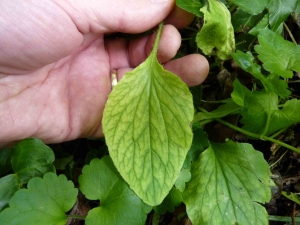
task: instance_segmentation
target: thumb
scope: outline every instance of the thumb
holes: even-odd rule
[[[118,0],[120,1],[104,0],[66,1],[61,1],[57,0],[56,2],[63,10],[67,12],[71,19],[75,24],[78,30],[82,33],[108,33],[113,32],[136,33],[143,32],[153,27],[166,18],[170,13],[175,4],[175,0]]]

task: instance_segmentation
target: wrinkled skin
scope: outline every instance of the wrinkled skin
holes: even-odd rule
[[[122,78],[123,74],[140,64],[150,53],[155,34],[130,41],[122,39],[104,39],[104,34],[117,32],[138,33],[146,31],[155,26],[164,19],[166,24],[163,31],[158,54],[158,58],[165,68],[176,74],[190,86],[197,85],[204,80],[208,72],[208,64],[205,58],[199,55],[191,55],[171,61],[180,45],[180,35],[175,27],[180,28],[188,25],[194,17],[174,7],[174,0],[159,1],[141,0],[122,0],[118,1],[104,0],[43,0],[1,0],[0,31],[0,147],[28,137],[34,137],[42,139],[45,143],[56,143],[81,137],[98,137],[103,136],[101,126],[102,114],[107,97],[111,90],[111,82],[110,78],[111,70],[116,69],[118,73],[118,79]]]

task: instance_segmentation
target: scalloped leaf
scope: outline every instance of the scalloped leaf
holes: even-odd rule
[[[151,207],[142,202],[130,188],[126,182],[122,178],[116,169],[110,157],[106,156],[101,159],[93,159],[89,165],[84,166],[82,173],[79,178],[80,189],[87,198],[91,200],[100,200],[100,206],[92,209],[88,214],[86,218],[86,225],[110,224],[139,225],[145,223],[147,216],[151,209]]]
[[[31,179],[28,183],[27,189],[18,190],[10,200],[9,203],[9,207],[3,210],[0,214],[1,225],[13,225],[36,224],[45,224],[62,225],[66,224],[67,218],[66,212],[70,210],[75,203],[77,198],[78,190],[74,188],[74,184],[63,175],[58,176],[50,171],[49,173],[45,174],[43,178],[36,177]]]
[[[11,163],[13,170],[17,175],[22,182],[27,182],[33,177],[37,176],[42,177],[45,173],[50,172],[55,172],[55,168],[52,163],[54,162],[55,157],[53,152],[51,148],[46,145],[39,139],[30,138],[21,141],[13,148],[12,153],[11,159]]]

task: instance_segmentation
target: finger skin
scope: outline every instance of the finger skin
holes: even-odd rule
[[[151,53],[156,35],[156,32],[151,35],[145,36],[131,41],[127,41],[123,38],[119,38],[111,40],[106,41],[106,48],[109,55],[111,68],[113,69],[126,68],[130,67],[133,68],[137,66],[141,63],[146,60],[150,53]],[[180,34],[176,28],[172,25],[166,25],[163,29],[160,41],[158,52],[158,58],[161,63],[165,63],[171,59],[175,56],[180,46],[181,42],[181,38]]]
[[[206,58],[203,56],[199,54],[192,54],[167,62],[164,66],[164,68],[178,75],[182,80],[184,82],[189,86],[195,86],[201,84],[206,78],[208,74],[209,70],[209,64]]]
[[[170,24],[174,25],[177,29],[181,29],[186,27],[191,24],[194,19],[194,15],[182,9],[177,6],[175,6],[172,11],[169,15],[165,20],[165,24]]]
[[[29,137],[36,137],[47,143],[57,143],[83,137],[102,136],[101,122],[104,106],[111,88],[110,74],[112,69],[118,69],[119,80],[124,73],[144,61],[151,51],[155,34],[131,42],[119,41],[112,52],[108,48],[103,37],[106,32],[115,32],[138,33],[146,31],[155,26],[169,14],[175,4],[175,0],[121,0],[117,1],[105,0],[43,0],[0,0],[0,23],[3,29],[0,29],[0,126],[2,130],[0,137],[0,145],[14,142]],[[161,40],[158,57],[168,70],[173,72],[190,85],[195,85],[202,81],[207,74],[208,68],[205,59],[200,56],[187,56],[169,62],[180,46],[180,36],[177,30],[171,25],[166,25]],[[178,27],[185,25],[191,20],[182,18],[181,24],[176,23],[175,17],[181,15],[176,10],[166,19],[167,23],[174,23]]]
[[[105,0],[84,0],[86,1],[78,0],[54,0],[54,2],[62,8],[70,17],[78,29],[82,33],[104,33],[113,32],[136,33],[140,33],[150,29],[155,26],[161,21],[165,19],[172,10],[175,4],[175,0],[164,0],[160,1],[156,0],[121,0],[117,1]]]

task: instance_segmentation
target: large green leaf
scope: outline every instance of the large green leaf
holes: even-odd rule
[[[55,168],[52,164],[54,161],[54,154],[50,147],[46,146],[41,140],[30,138],[31,139],[26,139],[19,142],[13,149],[11,161],[12,167],[14,171],[22,182],[27,182],[33,177],[37,176],[42,177],[45,173],[50,172],[55,172]]]
[[[181,168],[189,148],[192,142],[192,133],[190,125],[193,118],[194,109],[193,108],[192,96],[186,84],[181,81],[180,78],[168,71],[164,70],[157,60],[156,54],[158,46],[158,38],[157,38],[152,52],[146,60],[131,72],[127,73],[113,90],[109,96],[104,112],[102,124],[110,154],[116,167],[124,179],[143,201],[152,206],[160,204],[164,198],[169,192],[179,174]]]
[[[270,200],[271,194],[269,185],[271,184],[270,177],[271,173],[268,164],[264,159],[262,153],[255,150],[251,145],[228,142],[224,144],[212,144],[207,150],[202,153],[197,161],[193,163],[191,172],[193,177],[188,184],[184,193],[184,202],[186,205],[188,215],[194,225],[230,225],[234,224],[253,225],[261,225],[268,224],[268,219],[266,209],[258,203],[264,203]]]
[[[20,181],[19,181],[17,176],[13,174],[12,174],[4,177],[0,178],[0,213],[8,204],[10,199],[13,195],[20,187]]]
[[[70,210],[75,203],[78,192],[71,181],[67,181],[66,177],[63,175],[58,176],[51,172],[46,174],[45,174],[43,178],[36,177],[31,179],[28,183],[28,189],[24,189],[18,190],[9,202],[9,207],[3,210],[0,214],[1,225],[13,225],[36,224],[45,224],[62,225],[66,224],[67,218],[66,212]]]
[[[142,202],[130,188],[126,182],[122,178],[115,168],[111,159],[108,155],[100,159],[93,159],[89,165],[84,166],[82,173],[79,178],[80,189],[87,198],[91,200],[100,200],[100,206],[92,209],[88,214],[86,218],[86,225],[110,224],[137,225],[144,224],[151,207]]]
[[[286,128],[296,123],[300,122],[300,119],[298,111],[300,107],[300,100],[293,99],[288,101],[284,104],[282,109],[278,109],[278,96],[272,92],[268,92],[264,91],[258,91],[252,92],[245,97],[245,105],[241,112],[241,114],[243,117],[240,122],[244,124],[243,129],[256,133],[265,135],[269,135],[281,129]]]
[[[200,9],[203,5],[203,4],[201,0],[176,0],[176,5],[181,8],[199,17],[201,17]]]
[[[267,5],[269,1],[270,0],[231,0],[231,2],[238,6],[245,11],[253,15],[255,15],[261,13]]]
[[[293,77],[293,71],[300,72],[300,46],[293,43],[285,40],[280,36],[276,34],[270,30],[262,30],[258,36],[259,44],[255,46],[255,51],[259,54],[258,57],[263,63],[264,68],[272,73],[279,75],[284,78],[289,78]]]
[[[197,44],[199,48],[203,51],[203,53],[207,55],[211,55],[215,51],[218,58],[222,60],[225,60],[231,57],[231,54],[234,50],[235,46],[234,31],[231,22],[231,14],[223,3],[218,0],[208,0],[206,4],[200,10],[204,15],[204,25],[198,33],[196,39]]]
[[[267,8],[269,12],[269,20],[270,26],[273,31],[276,31],[278,28],[287,18],[292,13],[295,8],[296,4],[299,1],[297,0],[271,0],[267,6]]]

